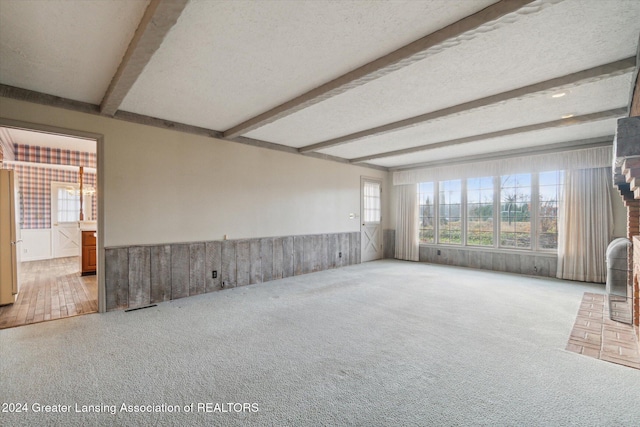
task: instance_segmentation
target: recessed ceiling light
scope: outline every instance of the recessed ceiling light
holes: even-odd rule
[[[565,114],[567,115],[563,115],[562,118],[562,119],[566,119],[570,118],[574,116],[574,114]]]
[[[568,93],[564,92],[558,92],[560,93],[556,93],[552,95],[552,98],[559,98],[564,96]]]

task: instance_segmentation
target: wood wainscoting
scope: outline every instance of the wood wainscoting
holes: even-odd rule
[[[241,286],[253,284],[361,263],[361,249],[360,232],[339,233],[260,238],[143,246],[113,247],[105,249],[106,307],[107,311],[136,308],[160,302]]]

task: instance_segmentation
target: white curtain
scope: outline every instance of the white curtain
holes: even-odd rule
[[[563,279],[601,283],[606,282],[606,263],[605,256],[607,247],[611,239],[613,223],[610,191],[611,183],[611,168],[596,168],[592,169],[569,170],[565,172],[564,200],[561,206],[558,222],[558,256],[557,277]]]
[[[612,154],[611,143],[607,146],[543,154],[536,154],[528,156],[519,156],[483,161],[470,161],[462,164],[438,166],[397,171],[393,172],[393,184],[398,185],[415,184],[415,183],[453,179],[472,178],[483,176],[496,176],[519,173],[608,167],[612,164]]]
[[[418,220],[418,209],[417,184],[407,185],[397,186],[397,203],[396,226],[395,253],[395,258],[404,260],[419,261]]]

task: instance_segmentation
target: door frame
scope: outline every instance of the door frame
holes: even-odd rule
[[[104,135],[90,132],[47,125],[45,124],[35,123],[9,119],[0,117],[0,126],[4,127],[37,132],[54,134],[86,139],[96,140],[97,182],[97,248],[98,252],[97,257],[98,313],[106,312],[105,270],[104,229],[104,214],[105,210],[104,195],[105,172],[104,163]]]
[[[369,176],[360,176],[360,224],[361,242],[364,231],[364,185],[365,181],[378,183],[380,186],[380,221],[379,225],[380,253],[380,257],[373,260],[383,259],[384,255],[383,222],[384,217],[383,188],[383,179]],[[361,249],[361,257],[360,262],[363,262],[365,252],[363,247]]]

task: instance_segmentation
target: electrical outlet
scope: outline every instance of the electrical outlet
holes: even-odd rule
[[[212,272],[212,277],[213,279],[217,278],[217,272],[218,271],[214,270]]]
[[[342,258],[342,252],[339,252],[339,258]]]
[[[538,270],[537,266],[534,266],[534,272],[537,272]]]

